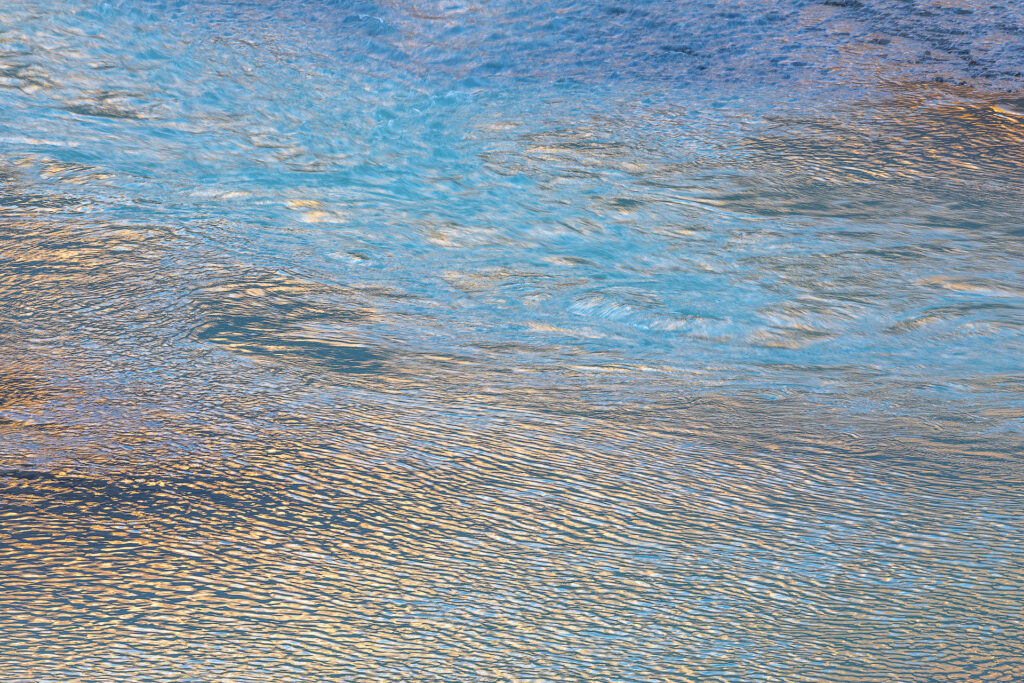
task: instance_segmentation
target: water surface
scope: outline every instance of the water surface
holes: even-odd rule
[[[1012,3],[933,1],[573,3],[289,2],[11,0],[0,9],[0,678],[7,680],[341,680],[860,681],[1019,680],[1024,674],[1024,372],[1024,165],[1024,11]]]

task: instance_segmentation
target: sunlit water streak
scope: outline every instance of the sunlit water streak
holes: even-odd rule
[[[0,7],[0,680],[79,680],[1019,680],[1024,677],[1024,467],[1024,220],[1022,194],[1024,12],[1014,4],[945,1],[451,4],[362,2],[16,2]]]

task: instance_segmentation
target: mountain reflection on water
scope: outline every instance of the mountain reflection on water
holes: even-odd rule
[[[838,2],[459,3],[9,0],[0,12],[0,680],[327,680],[876,681],[1019,680],[1024,676],[1024,237],[1021,97],[1024,12],[1014,3],[939,0]]]

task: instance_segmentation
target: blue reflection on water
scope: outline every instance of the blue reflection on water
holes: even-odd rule
[[[1021,671],[1018,572],[1024,304],[1020,81],[1020,8],[992,3],[653,3],[83,2],[9,3],[0,9],[0,429],[7,537],[8,628],[31,661],[0,644],[0,668],[12,677],[186,674],[176,639],[202,637],[212,650],[191,656],[204,675],[385,677],[592,676],[620,680],[686,680],[692,677],[868,680],[892,673],[929,676]],[[269,644],[252,658],[240,633]]]

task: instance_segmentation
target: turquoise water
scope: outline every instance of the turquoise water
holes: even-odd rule
[[[447,3],[9,0],[0,9],[0,680],[262,681],[266,680],[931,681],[1024,678],[1024,211],[1024,11],[1013,4],[942,1],[551,3]]]

